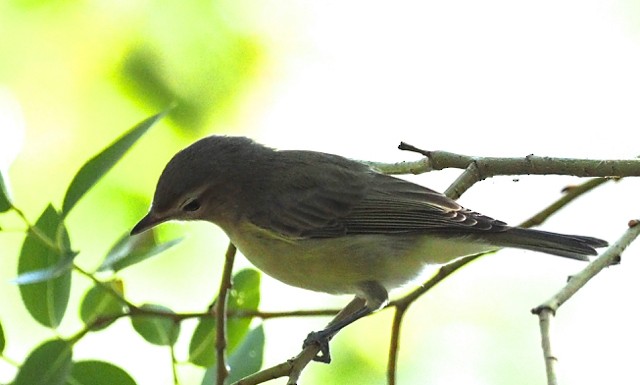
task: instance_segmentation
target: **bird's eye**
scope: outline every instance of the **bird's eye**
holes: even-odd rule
[[[201,206],[199,201],[195,198],[190,200],[185,204],[183,205],[182,210],[186,212],[193,212],[197,211],[200,207]]]

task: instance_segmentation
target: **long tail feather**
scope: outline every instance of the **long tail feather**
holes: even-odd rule
[[[536,251],[555,255],[574,259],[587,261],[589,255],[597,255],[596,248],[605,247],[609,245],[606,241],[592,237],[560,234],[551,232],[513,227],[503,232],[488,234],[486,238],[490,243],[498,246],[518,248]]]

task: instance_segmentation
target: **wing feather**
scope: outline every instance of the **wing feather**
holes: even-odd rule
[[[509,228],[506,224],[462,207],[458,203],[438,192],[404,180],[375,172],[363,164],[333,155],[307,152],[302,157],[299,151],[281,151],[284,161],[279,163],[289,167],[290,172],[278,173],[286,176],[278,182],[279,187],[273,195],[263,197],[260,210],[250,218],[255,224],[289,237],[304,238],[325,238],[356,234],[438,233],[445,235],[462,235],[483,232],[501,232]]]

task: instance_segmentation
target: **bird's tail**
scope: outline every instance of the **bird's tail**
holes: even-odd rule
[[[592,255],[597,255],[596,248],[609,246],[607,242],[598,238],[583,236],[559,234],[545,231],[513,227],[503,232],[493,233],[487,237],[488,241],[496,246],[518,248],[541,252],[564,257],[585,261],[589,260],[587,256]]]

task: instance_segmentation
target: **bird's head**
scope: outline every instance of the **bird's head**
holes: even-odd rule
[[[234,214],[234,208],[246,185],[245,181],[250,177],[248,170],[257,152],[264,154],[273,151],[249,139],[242,137],[211,136],[200,140],[179,152],[167,164],[159,179],[151,207],[147,215],[138,222],[131,231],[132,235],[140,233],[168,220],[207,220],[215,223],[219,220],[225,220],[229,216]]]

